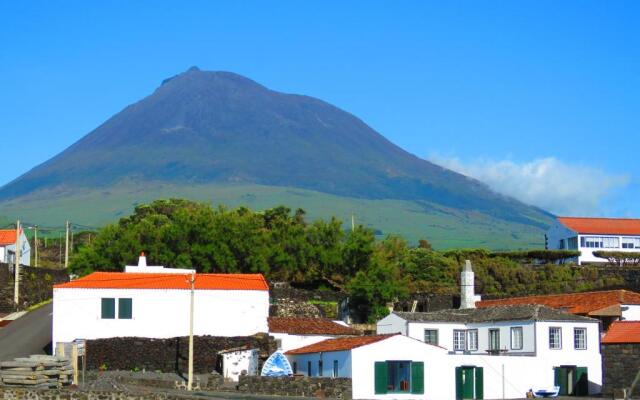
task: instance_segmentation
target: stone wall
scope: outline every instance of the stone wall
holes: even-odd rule
[[[87,369],[94,370],[100,369],[115,370],[140,370],[185,373],[188,368],[188,337],[164,339],[157,339],[130,337],[115,338],[88,340],[86,344]],[[266,334],[260,334],[249,337],[224,337],[198,336],[194,337],[194,373],[207,373],[215,370],[220,372],[222,359],[218,355],[218,351],[236,348],[256,348],[260,350],[260,363],[277,349],[274,339]]]
[[[42,390],[24,389],[0,388],[0,399],[5,400],[167,400],[190,399],[202,399],[202,396],[197,396],[185,394],[171,394],[164,392],[151,392],[147,391],[138,393],[123,392],[117,391],[96,391],[66,390]]]
[[[66,282],[70,279],[66,270],[40,268],[21,266],[20,292],[20,296],[18,309],[24,309],[30,306],[52,298],[53,290],[53,285]],[[16,307],[13,301],[14,295],[14,266],[8,264],[0,263],[0,313],[9,313],[15,311]]]
[[[406,300],[394,303],[394,311],[411,311],[415,300],[416,307],[415,311],[420,312],[430,312],[443,310],[447,309],[458,308],[460,304],[460,295],[444,294],[417,293],[410,296],[410,298]]]
[[[349,378],[303,377],[271,377],[249,376],[241,376],[238,385],[238,390],[245,393],[280,396],[297,396],[323,398],[351,400],[352,396],[352,380]]]
[[[617,389],[629,388],[631,385],[636,375],[640,370],[640,344],[602,344],[603,374],[603,395],[609,396]],[[637,396],[640,392],[640,388],[636,388],[634,392]]]
[[[346,294],[334,291],[320,290],[309,290],[294,288],[285,285],[284,287],[278,286],[271,288],[270,295],[272,304],[270,308],[270,315],[280,317],[301,317],[341,319],[348,311],[344,307],[347,296]]]

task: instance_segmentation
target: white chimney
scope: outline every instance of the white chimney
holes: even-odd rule
[[[138,267],[145,268],[143,267],[147,267],[146,257],[144,253],[145,252],[141,252],[140,257],[139,255]]]
[[[475,303],[477,299],[475,295],[474,288],[474,272],[473,272],[470,260],[466,260],[463,268],[461,272],[460,287],[461,293],[460,291],[461,298],[460,305],[460,309],[466,309],[475,308]]]

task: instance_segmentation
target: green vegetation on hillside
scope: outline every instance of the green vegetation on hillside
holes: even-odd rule
[[[533,249],[543,247],[544,230],[535,226],[508,222],[486,215],[449,208],[425,201],[388,200],[373,200],[339,196],[308,190],[285,187],[240,184],[198,184],[182,185],[151,182],[136,185],[130,182],[116,185],[106,190],[89,190],[70,193],[41,192],[18,199],[0,202],[0,212],[32,222],[50,226],[62,226],[66,220],[92,226],[103,226],[131,213],[137,204],[148,203],[160,198],[180,197],[197,201],[204,201],[214,205],[224,204],[230,207],[247,207],[257,211],[284,205],[292,209],[303,208],[310,220],[330,218],[334,216],[347,223],[345,227],[349,228],[352,212],[357,223],[374,230],[378,238],[394,235],[401,236],[411,243],[416,243],[420,239],[427,239],[437,249],[482,247],[497,250]],[[540,220],[541,225],[548,220]]]
[[[345,231],[337,218],[308,222],[304,210],[292,211],[285,207],[277,207],[258,213],[244,207],[231,209],[183,200],[158,200],[150,204],[137,206],[133,214],[103,228],[97,236],[76,252],[71,261],[71,272],[83,275],[96,270],[121,271],[124,265],[136,263],[140,251],[145,251],[150,264],[195,269],[199,272],[262,272],[270,281],[286,281],[307,287],[325,287],[349,293],[352,306],[362,319],[374,320],[385,314],[387,303],[406,298],[415,292],[458,293],[458,276],[463,259],[472,259],[479,293],[490,295],[520,295],[528,293],[550,293],[583,290],[620,284],[615,280],[601,280],[594,269],[548,264],[531,268],[525,267],[507,254],[476,250],[434,251],[424,239],[417,248],[409,246],[405,240],[392,235],[376,242],[373,230],[359,225],[353,230]],[[524,253],[517,253],[518,258],[526,257]]]

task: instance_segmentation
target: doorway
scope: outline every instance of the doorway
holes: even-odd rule
[[[460,400],[467,399],[483,399],[483,368],[474,366],[463,366],[459,367],[456,367],[456,399]]]
[[[566,366],[560,366],[558,367],[554,367],[554,385],[560,387],[559,395],[568,396],[586,396],[589,394],[588,385],[588,367]]]

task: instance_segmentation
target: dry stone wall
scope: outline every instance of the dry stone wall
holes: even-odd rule
[[[19,304],[18,309],[24,309],[30,306],[52,298],[53,292],[53,285],[70,281],[66,270],[39,268],[22,266],[21,271]],[[14,266],[8,264],[0,263],[0,313],[9,313],[15,311],[16,307],[14,303]]]
[[[244,393],[279,396],[296,396],[322,398],[351,400],[352,396],[352,381],[350,378],[306,377],[302,376],[290,377],[272,377],[250,376],[241,376],[238,385],[238,390]]]
[[[156,339],[132,337],[90,340],[86,342],[87,368],[91,370],[103,369],[112,370],[141,370],[184,373],[188,366],[188,337],[164,339]],[[218,355],[219,351],[237,348],[255,348],[259,349],[260,360],[263,361],[277,349],[274,339],[266,334],[259,334],[254,336],[242,337],[226,337],[198,336],[194,337],[194,372],[199,373],[208,373],[215,370],[220,371],[222,358]]]
[[[640,370],[640,344],[607,344],[602,346],[603,371],[604,375],[603,388],[603,394],[608,397],[617,389],[622,389],[629,388]],[[640,394],[640,388],[635,388],[635,395]]]

